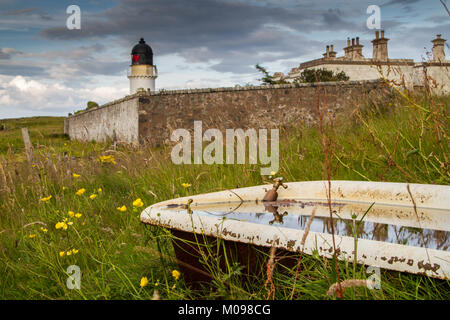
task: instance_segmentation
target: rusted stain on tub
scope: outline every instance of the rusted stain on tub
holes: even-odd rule
[[[293,250],[294,247],[297,241],[295,240],[289,240],[288,242],[287,240],[287,244],[286,246],[288,250]]]
[[[418,262],[418,268],[420,269],[424,269],[426,271],[432,271],[436,273],[437,271],[440,267],[440,265],[435,263],[432,265],[429,263],[424,263],[424,260],[422,260]]]

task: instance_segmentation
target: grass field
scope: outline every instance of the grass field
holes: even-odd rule
[[[216,270],[211,286],[199,292],[189,289],[178,275],[169,232],[161,228],[144,225],[138,220],[142,209],[156,202],[176,197],[269,183],[267,177],[261,177],[258,165],[174,165],[170,160],[170,146],[156,149],[121,146],[113,151],[110,144],[70,142],[63,134],[63,118],[28,118],[0,121],[7,129],[0,132],[0,299],[7,299],[216,299],[265,299],[270,296],[276,299],[335,299],[325,295],[339,273],[340,281],[367,278],[364,265],[353,266],[350,261],[339,262],[337,271],[332,261],[318,256],[302,256],[300,272],[276,268],[273,274],[253,279],[250,285],[239,282],[240,267],[235,265],[226,270]],[[324,122],[314,125],[299,123],[296,128],[280,128],[280,169],[277,175],[288,181],[325,180],[328,176],[333,180],[359,180],[449,184],[449,112],[450,98],[396,93],[382,104],[360,103],[332,123]],[[450,282],[422,276],[382,270],[382,289],[376,290],[353,286],[345,290],[344,299],[450,299]],[[81,290],[69,290],[66,285],[68,265],[78,265],[81,270]],[[34,150],[34,161],[30,165],[26,160],[20,129],[23,125],[29,128]],[[268,276],[273,283],[272,292],[265,286]]]

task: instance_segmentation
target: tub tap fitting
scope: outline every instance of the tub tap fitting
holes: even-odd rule
[[[278,196],[277,189],[281,186],[286,189],[288,187],[284,184],[283,183],[283,178],[281,177],[274,179],[274,183],[272,189],[267,192],[264,197],[262,201],[276,201]]]

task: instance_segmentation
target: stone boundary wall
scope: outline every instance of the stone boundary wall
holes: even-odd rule
[[[194,121],[202,121],[203,131],[209,128],[217,128],[225,135],[225,129],[269,129],[292,126],[307,122],[314,122],[317,118],[317,98],[321,107],[332,114],[352,107],[354,103],[361,103],[365,98],[380,99],[391,92],[381,81],[360,81],[332,82],[308,84],[292,84],[265,86],[207,89],[181,90],[153,93],[139,98],[139,140],[140,144],[158,145],[170,142],[170,135],[177,127],[193,131]]]
[[[216,128],[225,133],[224,129],[238,129],[259,128],[269,129],[290,126],[303,122],[311,122],[316,120],[317,98],[321,106],[331,114],[350,108],[356,103],[360,103],[365,99],[379,99],[390,93],[390,89],[377,79],[369,81],[356,81],[277,85],[174,90],[161,90],[157,92],[140,92],[106,104],[102,106],[70,116],[66,119],[67,133],[71,139],[92,140],[102,141],[112,134],[112,129],[116,132],[119,141],[133,143],[137,141],[142,145],[147,144],[155,146],[170,142],[171,132],[179,127],[192,131],[194,121],[202,121],[203,131],[209,128]]]

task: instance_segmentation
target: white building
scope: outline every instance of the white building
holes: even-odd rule
[[[375,80],[383,77],[394,82],[399,85],[404,85],[408,88],[423,87],[425,82],[425,74],[431,83],[436,85],[436,91],[446,94],[450,93],[450,61],[446,60],[444,48],[444,44],[446,40],[439,35],[433,41],[432,58],[424,62],[415,62],[411,59],[390,59],[388,55],[388,44],[389,39],[385,37],[383,29],[381,32],[376,31],[375,39],[371,41],[373,45],[373,53],[372,58],[365,58],[362,53],[363,45],[360,44],[358,36],[356,39],[347,39],[347,47],[344,48],[344,56],[337,57],[333,45],[327,46],[322,58],[317,59],[302,63],[297,68],[293,68],[287,75],[278,72],[274,74],[274,80],[284,80],[290,82],[294,81],[306,69],[319,69],[323,68],[338,73],[342,71],[352,80]]]

